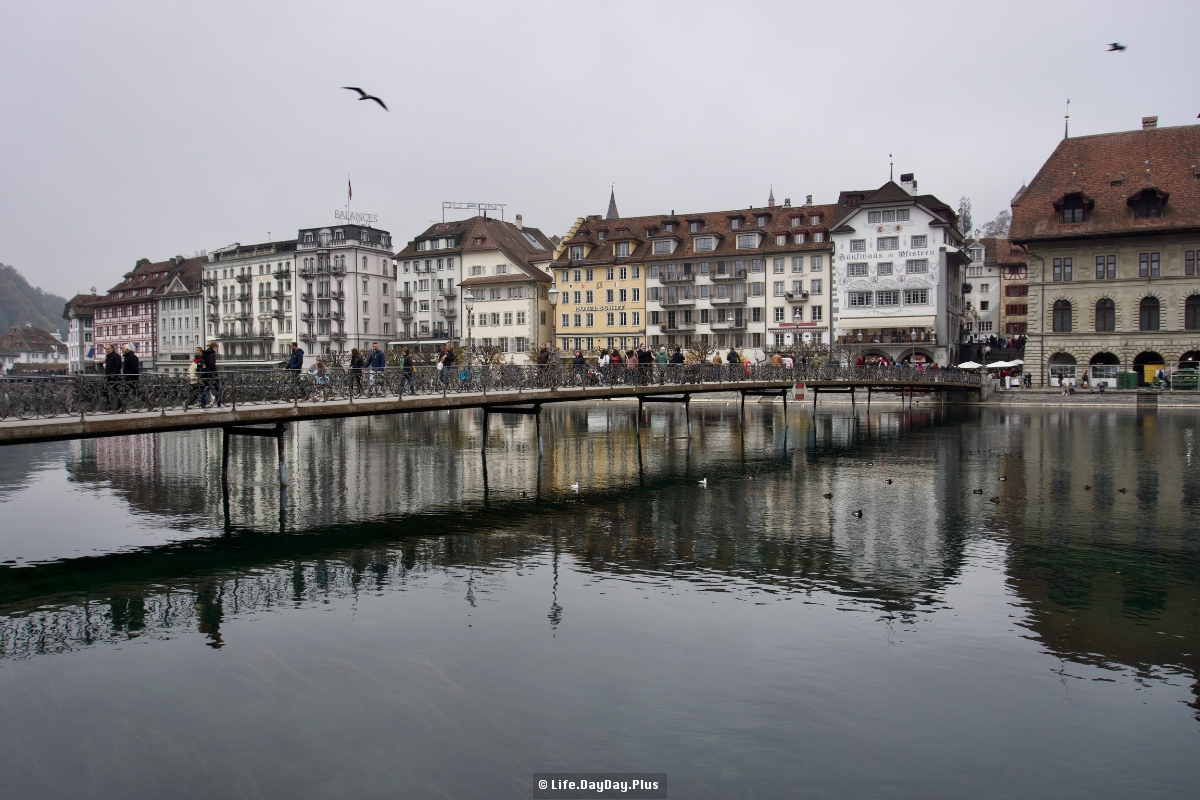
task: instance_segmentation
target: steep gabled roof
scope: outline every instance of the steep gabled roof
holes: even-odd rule
[[[393,258],[424,258],[496,250],[500,251],[524,276],[498,276],[507,281],[535,279],[548,280],[546,274],[535,264],[552,260],[555,244],[539,229],[526,226],[518,228],[515,224],[489,217],[476,216],[466,219],[432,225],[397,253]],[[453,238],[456,243],[454,247],[435,250],[417,250],[415,243],[420,240]]]
[[[1145,129],[1062,139],[1031,181],[1012,199],[1012,220],[1009,237],[1017,242],[1147,232],[1200,230],[1200,124],[1174,127]],[[1168,195],[1162,217],[1136,220],[1128,199],[1146,189]],[[1079,193],[1093,202],[1083,222],[1063,223],[1054,203],[1065,196]]]

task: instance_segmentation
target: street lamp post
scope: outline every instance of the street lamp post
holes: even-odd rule
[[[468,332],[467,343],[468,353],[473,352],[473,345],[472,330],[474,299],[472,290],[468,290],[464,296],[463,304],[467,315]],[[468,354],[468,363],[470,357]]]
[[[910,333],[910,340],[912,344],[912,353],[910,356],[910,366],[915,363],[915,346],[917,333],[914,327]]]
[[[555,310],[559,296],[559,291],[552,289],[546,293],[551,306],[551,328],[553,328]]]

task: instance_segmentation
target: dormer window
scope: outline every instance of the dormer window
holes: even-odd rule
[[[825,238],[825,233],[821,231],[817,231],[813,233],[813,242],[818,243],[824,242]]]
[[[857,207],[861,203],[865,196],[861,194],[851,194],[846,196],[846,205],[851,208]]]
[[[693,221],[689,223],[689,231],[692,233],[697,233],[700,229],[701,223],[697,221]]]
[[[715,241],[713,236],[699,236],[694,241],[694,251],[699,252],[710,252],[714,250],[715,246]]]
[[[655,240],[653,244],[653,254],[658,255],[663,255],[672,253],[674,248],[675,243],[673,240],[665,239]]]
[[[581,261],[584,257],[584,247],[581,245],[576,245],[570,247],[570,260],[575,261]]]
[[[665,231],[668,233],[673,233],[676,227],[675,223],[666,223],[664,226]]]
[[[790,220],[790,227],[794,228],[798,227],[802,224],[803,218],[798,216],[793,216]]]
[[[1087,211],[1094,205],[1091,199],[1078,192],[1065,194],[1055,205],[1061,216],[1062,222],[1067,224],[1080,223],[1086,221]]]
[[[1158,219],[1163,217],[1164,206],[1167,198],[1167,194],[1156,189],[1148,188],[1129,199],[1128,203],[1134,210],[1135,219]]]
[[[815,214],[810,216],[809,220],[809,224],[814,226],[816,225],[820,225],[822,221],[822,214]]]
[[[655,229],[647,229],[645,232],[646,238],[650,238],[654,236],[656,232]]]
[[[983,248],[979,247],[974,247],[969,250],[970,257],[972,261],[982,261],[984,258],[984,252]]]
[[[751,233],[746,234],[738,234],[736,241],[736,245],[738,249],[751,249],[757,247],[758,243],[758,238],[757,234]]]
[[[475,236],[474,239],[474,244],[477,246],[482,246],[486,238],[482,236]]]
[[[741,227],[741,218],[731,218],[730,223],[731,229],[737,230]]]
[[[776,234],[775,241],[776,245],[781,246],[786,245],[788,238],[787,234]]]
[[[602,230],[597,232],[598,238],[603,241],[606,237],[607,232]]]
[[[769,217],[765,215],[759,215],[756,219],[758,227],[765,227],[769,221]]]
[[[312,244],[314,240],[313,233],[309,232],[304,234],[304,244]]]
[[[629,253],[629,242],[618,242],[614,244],[614,256],[620,258],[628,257]]]
[[[798,232],[794,234],[794,244],[805,244],[806,235],[804,232]]]
[[[334,232],[334,241],[344,241],[344,233],[340,228]]]

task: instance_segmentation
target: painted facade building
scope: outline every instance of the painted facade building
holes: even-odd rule
[[[1063,139],[1024,191],[1014,199],[1010,238],[1027,249],[1029,326],[1025,369],[1035,373],[1041,386],[1088,375],[1090,381],[1116,383],[1117,371],[1134,371],[1138,384],[1145,385],[1157,369],[1200,360],[1200,164],[1200,125],[1157,128],[1157,118],[1148,117],[1140,130]]]
[[[901,176],[908,189],[890,180],[877,190],[841,192],[838,215],[832,231],[836,253],[832,278],[836,288],[835,323],[838,347],[852,360],[885,357],[891,361],[935,361],[943,366],[957,362],[958,344],[964,308],[962,294],[965,271],[971,260],[963,249],[964,240],[955,211],[932,195],[918,195],[911,175]]]
[[[966,268],[964,289],[963,342],[980,342],[994,336],[1013,336],[1017,334],[1005,334],[1002,316],[1006,299],[1004,295],[1004,278],[1009,272],[1019,273],[1025,266],[1024,250],[1003,237],[966,240],[966,250],[971,262]]]
[[[147,259],[139,260],[133,270],[125,274],[124,279],[92,304],[94,311],[95,356],[98,361],[103,359],[105,345],[112,345],[119,354],[126,344],[132,344],[137,355],[143,372],[153,372],[157,369],[158,317],[158,299],[171,283],[175,275],[195,264],[207,262],[207,256],[188,259],[177,256],[164,262],[151,262]]]

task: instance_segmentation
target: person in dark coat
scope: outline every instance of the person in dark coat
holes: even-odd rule
[[[404,348],[402,352],[401,365],[401,375],[400,396],[403,397],[405,393],[406,387],[411,390],[411,394],[416,395],[414,379],[415,371],[414,361],[408,348]]]
[[[104,394],[106,410],[112,411],[123,408],[119,385],[122,380],[122,359],[112,345],[105,345],[105,356],[103,364],[103,370],[105,378]]]
[[[299,348],[296,342],[292,342],[290,346],[290,354],[286,369],[297,373],[302,372],[305,354],[303,349]]]
[[[215,405],[220,408],[223,404],[221,394],[221,388],[218,376],[217,358],[219,346],[216,341],[212,341],[203,352],[200,370],[204,384],[204,388],[201,398],[201,408],[206,407],[206,398],[210,396]]]
[[[154,411],[152,399],[139,387],[140,377],[140,363],[132,344],[126,344],[124,348],[124,354],[122,359],[121,374],[122,380],[126,385],[123,394],[127,397],[141,397],[146,400],[147,410]],[[127,410],[122,403],[121,411]]]
[[[383,374],[386,367],[386,361],[384,353],[379,347],[377,342],[374,342],[366,360],[366,365],[369,370],[369,382],[372,395],[383,395]]]
[[[361,352],[358,348],[352,348],[350,360],[351,384],[351,390],[356,392],[361,396],[363,392],[362,381],[361,381],[363,370],[367,363]]]

